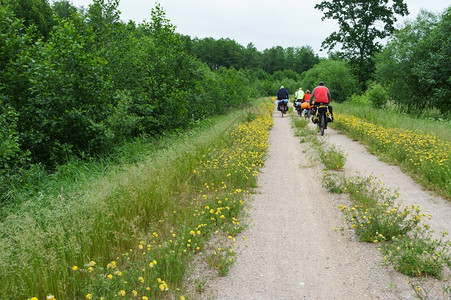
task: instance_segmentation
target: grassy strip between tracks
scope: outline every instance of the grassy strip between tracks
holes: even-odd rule
[[[111,299],[117,297],[142,299],[169,298],[184,298],[183,292],[178,289],[185,273],[187,264],[194,255],[201,251],[210,253],[208,259],[210,266],[218,270],[219,275],[225,275],[233,261],[235,238],[245,226],[240,219],[244,205],[256,184],[256,179],[266,153],[268,132],[273,123],[271,113],[274,104],[265,100],[261,105],[234,113],[213,123],[211,128],[175,141],[165,148],[153,152],[145,159],[133,164],[116,168],[89,183],[77,187],[77,191],[64,190],[53,195],[42,195],[50,205],[40,207],[38,211],[17,212],[6,217],[0,225],[0,282],[2,299]],[[215,234],[225,236],[226,243],[214,246],[205,244]]]
[[[316,133],[306,127],[307,121],[295,119],[296,132],[302,142],[310,142],[318,153],[322,164],[325,168],[323,172],[322,181],[325,188],[332,193],[349,195],[350,204],[338,206],[344,215],[345,221],[355,232],[361,242],[376,243],[386,265],[390,265],[396,270],[412,278],[418,278],[431,276],[438,279],[442,278],[443,274],[449,276],[451,269],[451,243],[448,238],[448,232],[441,232],[438,238],[427,222],[432,216],[422,212],[419,206],[406,206],[398,199],[399,195],[397,191],[392,191],[384,187],[382,182],[373,177],[346,177],[338,171],[344,166],[346,154],[342,150],[332,146],[327,147],[324,142],[318,139]],[[410,283],[417,297],[426,299],[428,291],[420,287],[419,281],[411,280]],[[444,285],[443,295],[451,296],[451,286]]]

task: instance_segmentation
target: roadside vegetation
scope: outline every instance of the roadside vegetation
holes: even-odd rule
[[[268,130],[272,125],[272,103],[265,102],[257,107],[245,109],[211,121],[209,126],[175,138],[171,137],[169,142],[159,149],[150,150],[145,156],[136,156],[136,163],[122,164],[103,170],[103,175],[92,180],[79,182],[66,189],[41,193],[32,206],[26,206],[4,220],[1,227],[0,282],[4,296],[21,299],[36,297],[41,300],[50,295],[58,299],[82,298],[97,299],[109,299],[115,296],[140,297],[150,299],[168,294],[182,296],[182,292],[177,289],[185,273],[187,264],[193,255],[202,251],[208,253],[209,264],[218,271],[218,275],[226,275],[233,260],[233,244],[239,233],[247,225],[241,220],[243,207],[256,184],[258,169],[262,166],[267,145]],[[66,181],[89,177],[90,169],[80,166]],[[217,245],[205,244],[214,234],[231,237]]]
[[[427,223],[433,216],[423,213],[420,207],[415,205],[409,206],[404,205],[398,200],[399,194],[384,187],[383,183],[376,178],[359,176],[347,177],[341,173],[340,169],[344,166],[346,154],[342,150],[332,146],[328,146],[311,130],[306,127],[308,122],[295,117],[293,122],[296,128],[296,134],[301,138],[301,142],[310,142],[314,152],[318,152],[320,157],[319,161],[324,168],[322,178],[323,186],[331,193],[348,195],[349,203],[345,205],[341,204],[337,207],[342,211],[346,224],[353,230],[360,241],[377,244],[386,265],[410,277],[409,283],[414,291],[415,296],[421,299],[426,299],[429,292],[426,287],[422,287],[422,278],[431,277],[442,279],[446,282],[451,271],[451,242],[448,237],[448,232],[435,233]],[[451,296],[449,287],[444,284],[443,296]]]

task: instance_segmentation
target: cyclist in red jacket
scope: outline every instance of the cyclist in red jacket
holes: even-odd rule
[[[313,90],[312,95],[310,99],[310,106],[314,100],[314,105],[313,112],[315,115],[318,108],[316,107],[323,105],[324,105],[328,106],[331,98],[331,95],[329,89],[325,86],[323,81],[320,81],[317,87]],[[327,123],[326,121],[325,128],[326,129],[327,127]]]
[[[314,99],[315,101],[315,106],[317,106],[321,104],[329,104],[331,97],[331,95],[329,89],[325,86],[323,81],[322,80],[314,90],[313,89],[312,95],[310,99],[310,104],[311,106]]]

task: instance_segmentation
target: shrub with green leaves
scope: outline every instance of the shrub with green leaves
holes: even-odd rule
[[[16,162],[15,161],[18,157],[20,153],[19,145],[18,141],[19,139],[17,129],[17,114],[13,108],[7,105],[5,106],[2,102],[0,97],[0,175],[4,172],[9,170]]]
[[[368,98],[369,101],[372,105],[373,106],[377,108],[382,108],[386,103],[388,99],[388,95],[387,92],[384,87],[377,83],[371,85],[365,93],[365,94]]]

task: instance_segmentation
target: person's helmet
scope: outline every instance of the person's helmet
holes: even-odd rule
[[[324,82],[322,81],[320,81],[318,85],[320,86],[324,86]]]
[[[280,88],[282,88],[280,89],[284,88],[283,84]]]

